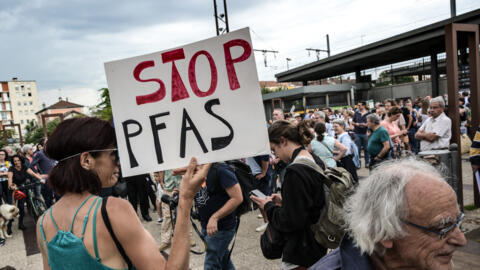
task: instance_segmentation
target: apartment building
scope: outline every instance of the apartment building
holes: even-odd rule
[[[4,81],[0,82],[1,86],[0,99],[0,118],[2,124],[20,124],[23,135],[25,132],[25,126],[32,121],[36,121],[36,117],[35,112],[39,111],[39,102],[36,81],[32,80],[19,80],[13,77],[11,81]]]

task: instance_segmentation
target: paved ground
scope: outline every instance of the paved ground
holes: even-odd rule
[[[256,218],[258,211],[244,216],[242,219],[236,245],[232,255],[233,261],[237,269],[241,270],[246,269],[279,269],[280,260],[270,261],[263,258],[259,245],[259,241],[260,233],[255,232],[255,228],[261,224],[261,220]],[[23,234],[18,230],[15,222],[13,237],[7,240],[6,245],[0,248],[0,269],[8,265],[18,269],[27,269],[32,270],[41,269],[41,257],[35,244],[29,239],[34,239],[34,231],[30,230]],[[454,257],[455,265],[455,269],[463,270],[472,269],[480,269],[480,209],[473,211],[465,211],[466,216],[463,228],[468,238],[467,246],[456,252]],[[473,195],[472,174],[468,163],[463,162],[464,192],[464,204],[468,205],[473,203]],[[153,222],[142,222],[148,231],[159,241],[160,237],[160,226]],[[203,255],[190,255],[190,263],[191,269],[203,269]],[[368,170],[362,168],[359,172],[359,177],[364,177],[368,175]],[[26,220],[28,227],[33,228],[33,220]],[[152,218],[157,218],[156,213],[151,213]],[[196,243],[202,244],[197,238]]]

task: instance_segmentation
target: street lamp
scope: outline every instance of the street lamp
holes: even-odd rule
[[[291,61],[291,58],[286,58],[287,68],[288,71],[289,69],[289,61]]]

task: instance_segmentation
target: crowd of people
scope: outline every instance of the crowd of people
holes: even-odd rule
[[[451,135],[451,120],[444,114],[447,107],[444,97],[378,101],[372,109],[361,101],[353,108],[309,110],[305,115],[289,115],[278,109],[273,111],[273,121],[267,125],[272,154],[241,159],[252,174],[254,188],[265,196],[254,194],[249,197],[259,208],[262,222],[256,231],[261,233],[262,251],[266,257],[281,258],[281,269],[391,269],[397,266],[419,269],[452,269],[452,255],[456,248],[466,244],[465,237],[459,228],[464,216],[458,206],[456,194],[434,167],[414,157],[418,152],[448,148]],[[15,203],[20,210],[19,229],[23,229],[24,200],[15,200],[13,194],[18,187],[28,181],[40,183],[34,194],[44,199],[48,209],[37,223],[37,236],[45,269],[105,269],[109,268],[150,269],[188,269],[190,247],[193,246],[190,216],[194,205],[201,225],[201,235],[206,244],[204,269],[235,269],[229,247],[238,229],[239,219],[237,208],[246,198],[238,177],[232,166],[224,162],[199,165],[193,157],[188,167],[158,172],[136,176],[121,178],[114,130],[110,123],[94,118],[85,117],[62,121],[49,138],[45,148],[26,146],[16,156],[9,146],[0,152],[0,195],[5,203]],[[332,168],[343,168],[352,179],[353,189],[344,204],[345,235],[334,251],[318,241],[311,226],[321,218],[330,192],[322,181],[323,173]],[[153,236],[143,229],[136,207],[140,204],[140,215],[147,222],[151,222],[150,203],[158,214],[157,223],[161,224],[161,235]],[[469,129],[469,108],[463,95],[460,101],[462,132],[467,133]],[[480,128],[472,144],[472,169],[479,170]],[[356,171],[363,166],[370,169],[370,176],[360,180]],[[161,254],[170,247],[168,260]],[[160,246],[155,245],[154,237],[160,237]]]
[[[5,204],[13,204],[17,206],[19,211],[18,229],[25,230],[26,228],[23,222],[25,214],[25,207],[26,199],[25,190],[18,189],[23,185],[31,183],[37,183],[34,188],[34,195],[38,198],[45,202],[49,208],[53,203],[54,194],[47,182],[49,170],[54,166],[55,162],[44,155],[43,150],[43,142],[42,144],[32,145],[28,144],[14,151],[11,146],[7,146],[0,150],[0,205]],[[12,225],[13,219],[7,222],[7,235],[12,235]],[[5,245],[5,239],[0,239],[0,245]]]
[[[282,109],[274,109],[269,126],[275,121],[284,119],[297,125],[305,125],[311,128],[314,138],[308,144],[312,151],[331,167],[340,166],[346,169],[358,180],[356,172],[361,166],[360,157],[363,151],[363,164],[367,169],[390,158],[397,158],[415,155],[422,151],[448,149],[451,137],[452,123],[446,114],[448,108],[446,96],[432,97],[428,96],[423,98],[419,97],[414,100],[410,98],[394,100],[389,98],[382,102],[375,102],[373,108],[369,108],[365,102],[360,102],[354,107],[347,106],[335,109],[325,108],[309,110],[304,114],[283,113]],[[459,106],[461,134],[471,134],[471,110],[468,101],[468,94],[463,94],[458,97]]]

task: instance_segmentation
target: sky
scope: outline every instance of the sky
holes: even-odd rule
[[[7,81],[18,76],[19,80],[36,80],[40,102],[50,105],[58,101],[59,96],[68,97],[70,101],[91,107],[99,102],[99,89],[107,86],[103,63],[164,50],[212,37],[216,35],[212,0],[139,0],[135,1],[115,0],[0,0],[0,81]],[[276,50],[278,54],[267,54],[267,68],[264,64],[264,57],[261,52],[255,52],[259,80],[275,80],[274,74],[287,70],[287,58],[291,59],[288,64],[290,68],[316,61],[315,53],[308,54],[306,48],[326,49],[326,33],[330,38],[331,55],[336,54],[442,20],[450,17],[450,0],[444,0],[267,0],[230,0],[227,2],[230,31],[250,26],[254,49]],[[480,0],[457,0],[457,15],[480,8]],[[217,0],[218,12],[223,14],[223,0]],[[327,53],[321,53],[320,57],[325,58]]]

